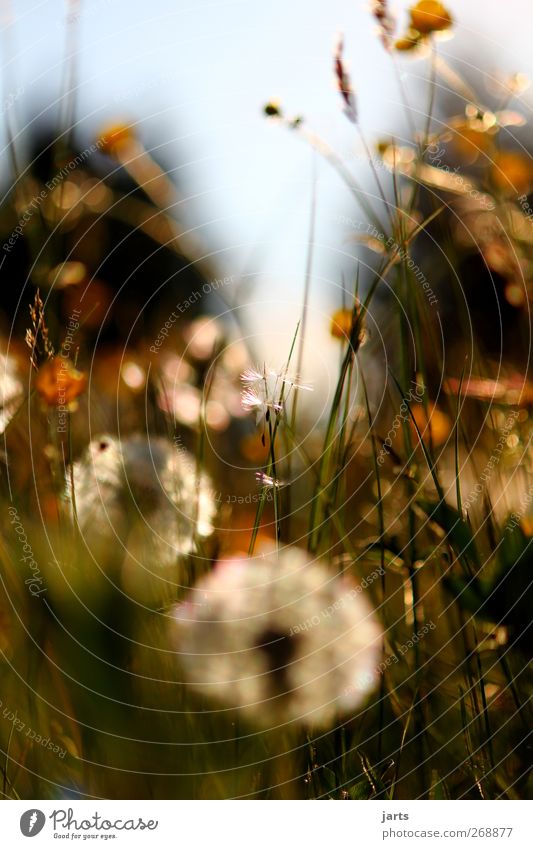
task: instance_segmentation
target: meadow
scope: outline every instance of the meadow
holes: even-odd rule
[[[422,0],[409,8],[406,29],[395,21],[386,2],[373,2],[369,11],[404,103],[410,137],[367,138],[360,125],[358,96],[349,69],[348,39],[339,39],[332,57],[339,122],[348,122],[366,167],[368,183],[307,122],[274,99],[261,107],[272,131],[295,134],[342,177],[352,200],[351,214],[338,217],[339,235],[358,245],[358,256],[327,321],[339,363],[325,397],[307,362],[314,342],[308,323],[317,285],[313,278],[313,208],[301,306],[288,349],[257,354],[238,310],[242,290],[179,219],[179,190],[135,127],[119,122],[103,127],[91,146],[79,151],[69,126],[35,142],[35,156],[22,163],[11,128],[12,103],[5,105],[13,181],[0,206],[2,295],[0,398],[0,788],[4,799],[522,799],[531,797],[533,492],[530,290],[533,286],[533,161],[522,94],[528,85],[525,75],[465,77],[441,56],[441,41],[453,37],[455,19],[441,2]],[[402,69],[408,62],[423,68],[427,78],[414,105],[403,87]],[[211,295],[225,303],[217,314]]]

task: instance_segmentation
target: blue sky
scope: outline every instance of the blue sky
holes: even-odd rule
[[[263,119],[260,106],[272,96],[280,99],[288,113],[303,113],[309,126],[350,158],[362,150],[350,124],[342,115],[332,76],[332,51],[338,32],[345,32],[345,52],[356,89],[361,124],[370,143],[386,133],[402,133],[402,108],[390,62],[377,39],[367,0],[173,0],[87,0],[78,4],[79,41],[77,47],[76,131],[81,144],[90,140],[106,120],[122,117],[138,121],[139,131],[148,146],[157,147],[166,165],[178,169],[187,220],[218,255],[222,274],[245,275],[249,282],[250,316],[259,332],[275,321],[274,335],[291,336],[301,294],[307,246],[312,176],[316,167],[318,208],[314,282],[317,339],[328,346],[326,317],[331,304],[340,300],[341,274],[351,267],[346,258],[356,250],[336,217],[357,214],[344,187],[325,163],[317,162],[301,138]],[[64,83],[66,3],[61,0],[17,0],[11,3],[13,22],[4,33],[2,48],[4,98],[18,91],[13,113],[20,128],[42,110],[51,117],[58,115]],[[451,0],[449,6],[458,21],[455,39],[442,44],[443,54],[470,56],[475,43],[473,62],[484,62],[483,70],[528,71],[532,7],[524,0],[488,4],[479,0]],[[403,60],[400,64],[405,86],[415,99],[427,72],[426,63]],[[404,26],[407,3],[391,3]],[[370,178],[364,168],[358,175],[371,188]],[[529,91],[523,108],[528,112],[532,97]],[[5,155],[2,161],[5,176],[8,165]]]

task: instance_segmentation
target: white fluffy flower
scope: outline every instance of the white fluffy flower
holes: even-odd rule
[[[203,474],[198,485],[194,459],[182,448],[177,447],[164,438],[148,439],[141,436],[133,436],[123,439],[104,435],[91,442],[83,457],[73,467],[74,499],[79,527],[85,544],[104,572],[108,573],[128,595],[143,603],[160,605],[175,599],[179,582],[179,562],[194,550],[198,538],[207,537],[213,532],[214,504],[208,478]]]
[[[375,683],[381,648],[381,629],[359,586],[347,578],[333,575],[324,564],[312,560],[308,553],[289,547],[282,552],[252,559],[235,559],[219,563],[212,573],[202,579],[186,601],[173,609],[173,636],[187,683],[231,708],[238,708],[252,720],[269,727],[295,720],[305,725],[327,725],[340,713],[355,710]]]

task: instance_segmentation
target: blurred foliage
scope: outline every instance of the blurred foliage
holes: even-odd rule
[[[168,321],[177,304],[217,276],[203,248],[178,219],[180,192],[128,124],[104,128],[88,154],[54,131],[36,141],[29,168],[17,175],[0,211],[4,263],[1,416],[3,443],[0,566],[0,781],[6,798],[231,798],[522,798],[531,794],[531,567],[533,458],[531,451],[533,394],[529,371],[529,309],[533,294],[533,161],[519,134],[525,119],[517,103],[526,81],[520,73],[480,96],[439,54],[438,39],[453,34],[453,19],[442,3],[420,2],[411,7],[406,31],[400,34],[385,2],[372,7],[383,48],[405,61],[429,62],[428,110],[409,143],[383,137],[372,152],[362,133],[342,38],[332,59],[341,105],[367,155],[382,203],[371,205],[343,160],[310,130],[302,116],[287,117],[278,101],[267,102],[264,115],[310,142],[343,177],[366,222],[364,231],[351,234],[370,269],[333,309],[329,331],[340,349],[340,367],[329,410],[317,426],[313,403],[302,404],[303,387],[288,378],[289,361],[301,370],[304,320],[283,370],[260,373],[241,403],[242,377],[253,364],[242,332],[209,314],[211,298],[191,299],[184,313]],[[298,545],[324,561],[333,576],[358,581],[385,629],[377,686],[357,709],[342,712],[326,729],[268,722],[255,726],[234,706],[222,707],[187,685],[172,636],[172,604],[190,605],[188,592],[223,559]],[[173,534],[160,500],[176,508],[182,497],[190,509],[191,547],[176,550],[164,602],[149,584],[162,576],[150,569]],[[154,444],[190,463],[174,487],[165,479],[154,485],[153,472],[168,472],[168,464],[146,461]],[[209,533],[200,533],[196,482],[204,481],[217,512]],[[119,454],[93,478],[79,477],[92,452],[107,451],[116,435]],[[443,79],[454,100],[446,116],[434,122],[436,79]],[[125,454],[131,439],[143,440],[141,456]],[[84,501],[76,506],[76,480]]]

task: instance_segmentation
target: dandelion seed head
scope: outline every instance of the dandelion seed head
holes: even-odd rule
[[[251,367],[244,371],[241,375],[241,381],[246,384],[253,384],[264,380],[266,376],[266,372],[260,372],[257,368]]]
[[[179,574],[179,563],[195,549],[197,539],[211,536],[216,511],[209,479],[203,473],[198,480],[195,460],[187,451],[162,438],[150,439],[137,435],[122,439],[109,435],[103,435],[91,442],[81,459],[75,463],[72,472],[77,519],[83,542],[106,573],[110,571],[127,593],[146,603],[170,602],[175,597]],[[67,496],[72,498],[72,489],[69,481]]]
[[[429,34],[448,29],[452,26],[453,20],[448,10],[437,0],[419,0],[421,1],[412,6],[409,10],[410,19],[412,28],[422,34]]]
[[[355,709],[368,694],[376,680],[380,653],[381,630],[370,606],[355,584],[331,573],[325,565],[312,560],[308,554],[298,549],[288,548],[278,554],[274,552],[252,559],[238,559],[222,562],[192,590],[187,600],[173,610],[172,635],[186,680],[192,687],[228,707],[238,709],[253,722],[263,726],[293,721],[306,725],[327,725],[340,713]]]
[[[74,367],[68,357],[58,356],[50,359],[39,369],[35,384],[37,392],[44,404],[49,407],[60,407],[70,405],[74,406],[77,398],[84,392],[87,386],[87,375]]]

